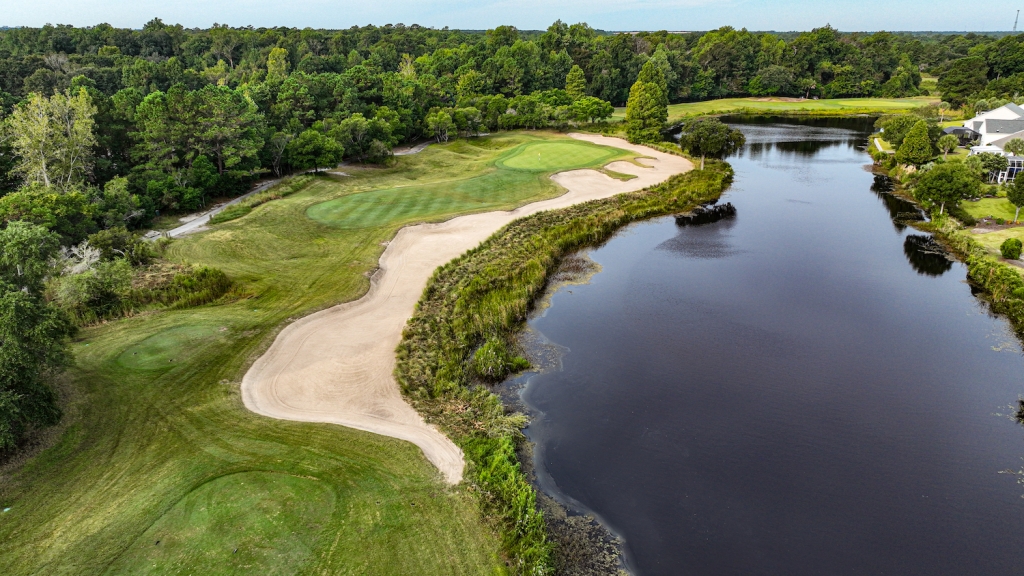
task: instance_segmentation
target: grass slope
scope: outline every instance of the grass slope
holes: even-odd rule
[[[467,487],[447,488],[415,445],[337,426],[271,420],[248,412],[240,401],[238,382],[246,367],[270,342],[275,330],[289,319],[362,295],[385,242],[406,222],[486,209],[506,208],[559,193],[547,171],[601,162],[591,146],[561,136],[532,133],[456,142],[400,159],[394,168],[352,168],[352,178],[318,178],[301,191],[255,208],[250,214],[170,245],[170,259],[222,268],[252,297],[228,304],[148,314],[89,328],[74,345],[78,365],[65,377],[71,400],[64,430],[56,445],[0,477],[0,518],[0,574],[192,573],[197,574],[305,573],[360,574],[503,574],[499,539]],[[365,215],[362,227],[325,226],[305,216],[312,205],[414,183],[441,197],[452,183],[499,171],[497,160],[512,160],[529,145],[558,144],[568,165],[525,164],[536,183],[528,194],[518,191],[518,181],[494,188],[478,202],[449,202],[446,214],[425,204],[387,213],[375,224]],[[625,154],[604,149],[609,158]]]
[[[784,98],[731,98],[689,103],[673,104],[668,107],[669,121],[677,120],[692,116],[734,113],[775,114],[840,115],[890,113],[904,111],[938,102],[938,98],[924,97],[895,99],[875,98],[858,98],[803,100]],[[617,108],[612,119],[625,119],[625,108]]]
[[[1012,221],[1016,212],[1016,208],[1005,196],[993,198],[982,198],[975,202],[969,201],[965,201],[960,204],[961,208],[973,217],[977,219],[988,217],[1002,218],[1008,221]]]

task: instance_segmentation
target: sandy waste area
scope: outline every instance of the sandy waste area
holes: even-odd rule
[[[461,481],[465,461],[461,450],[406,403],[393,376],[396,349],[404,327],[434,270],[474,247],[514,219],[532,214],[644,188],[694,168],[688,160],[614,138],[593,135],[571,134],[575,138],[627,150],[649,157],[637,160],[648,168],[624,161],[612,162],[607,169],[638,176],[630,181],[619,181],[592,169],[561,172],[551,178],[568,192],[556,198],[533,203],[511,211],[498,211],[458,217],[442,223],[409,226],[400,230],[384,251],[368,292],[362,298],[306,316],[283,329],[267,352],[254,363],[242,380],[242,395],[246,407],[256,413],[278,419],[331,423],[405,440],[417,445],[450,484]]]

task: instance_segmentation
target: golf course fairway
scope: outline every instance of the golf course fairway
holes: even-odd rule
[[[271,345],[278,330],[292,321],[364,295],[386,244],[407,223],[444,221],[463,214],[508,209],[561,195],[565,187],[615,181],[592,169],[565,173],[552,180],[551,173],[640,155],[634,152],[608,151],[607,160],[593,154],[594,145],[543,131],[450,142],[399,159],[389,168],[346,166],[347,177],[321,176],[301,191],[258,207],[245,216],[171,243],[165,257],[172,261],[221,268],[236,284],[229,300],[191,309],[152,311],[83,329],[73,346],[77,364],[60,380],[66,418],[45,440],[47,448],[0,470],[0,517],[0,569],[4,574],[203,573],[504,574],[498,538],[466,485],[449,486],[417,445],[341,426],[267,418],[244,409],[239,383],[249,366]],[[507,171],[531,178],[448,203],[444,211],[418,200],[384,216],[363,215],[360,227],[321,223],[306,214],[315,205],[367,193],[422,185],[436,201],[453,183]],[[567,165],[538,164],[506,154],[527,143],[554,144],[571,160]],[[512,160],[513,167],[498,168],[497,159]]]

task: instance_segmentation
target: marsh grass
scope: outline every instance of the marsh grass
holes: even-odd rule
[[[503,549],[519,574],[548,574],[552,569],[552,549],[534,491],[517,460],[516,449],[521,439],[521,415],[507,413],[497,396],[487,389],[476,369],[478,353],[498,343],[506,347],[522,327],[532,306],[565,256],[582,247],[600,243],[629,222],[688,209],[719,197],[733,176],[728,163],[709,162],[706,169],[672,177],[664,183],[636,192],[537,214],[510,223],[479,246],[435,271],[405,330],[397,352],[396,377],[410,403],[464,449],[468,462],[466,477],[479,488],[486,511],[500,522]],[[507,366],[505,372],[488,372],[486,381],[501,379],[518,366]]]

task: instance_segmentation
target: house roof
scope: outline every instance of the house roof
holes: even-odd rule
[[[1014,120],[1002,120],[990,119],[986,121],[985,133],[990,134],[1010,134],[1022,131],[1024,131],[1024,118],[1020,119]]]
[[[1024,118],[1024,109],[1014,103],[1007,103],[1004,107],[1015,113],[1019,116]]]
[[[1004,148],[1005,144],[1014,139],[1024,139],[1024,129],[1015,133],[1012,133],[991,142],[990,145],[994,146],[998,146],[1000,148]]]
[[[970,128],[955,126],[957,127],[948,127],[943,130],[944,134],[965,135],[975,137],[980,135],[978,132]]]

